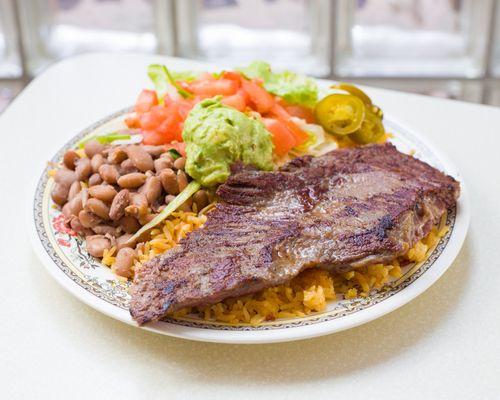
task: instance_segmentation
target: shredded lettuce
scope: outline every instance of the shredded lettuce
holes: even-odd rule
[[[314,79],[290,71],[286,71],[279,73],[274,73],[268,63],[261,61],[254,61],[244,68],[239,69],[245,76],[252,79],[257,78],[263,80],[265,89],[274,95],[282,97],[287,103],[300,105],[313,108],[316,103],[318,96],[318,88]]]
[[[327,152],[338,148],[336,141],[332,139],[330,135],[326,135],[324,130],[320,125],[307,123],[305,120],[298,118],[292,116],[292,121],[305,132],[307,133],[309,137],[307,141],[291,150],[294,155],[310,154],[317,156],[323,155]]]
[[[182,97],[185,98],[191,97],[192,95],[181,87],[177,82],[177,78],[168,70],[166,66],[157,64],[153,64],[148,66],[148,75],[154,84],[156,92],[160,103],[162,103],[165,95],[168,91],[169,86],[173,86]]]

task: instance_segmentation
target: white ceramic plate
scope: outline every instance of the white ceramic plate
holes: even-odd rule
[[[457,256],[465,237],[469,222],[469,209],[465,185],[453,164],[415,133],[386,117],[384,121],[387,130],[396,136],[391,141],[403,152],[415,151],[415,156],[425,161],[459,180],[461,184],[461,195],[456,208],[448,213],[449,232],[441,240],[425,262],[405,267],[403,276],[390,284],[384,290],[374,293],[367,298],[334,301],[330,302],[327,310],[301,318],[277,320],[257,326],[228,324],[204,321],[193,317],[187,317],[179,320],[169,319],[140,328],[163,334],[201,341],[232,343],[262,343],[297,340],[333,333],[368,322],[400,307],[426,290],[443,274]],[[116,279],[109,269],[90,256],[85,250],[82,240],[69,234],[63,227],[60,211],[54,207],[50,195],[53,180],[49,178],[46,169],[35,186],[29,212],[32,241],[37,254],[50,272],[63,287],[84,302],[107,315],[132,325],[137,326],[130,316],[128,310],[128,285]],[[50,160],[58,163],[67,149],[73,147],[83,136],[106,129],[122,120],[126,110],[122,110],[98,122],[74,137]]]

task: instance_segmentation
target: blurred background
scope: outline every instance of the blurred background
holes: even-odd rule
[[[127,51],[173,55],[233,66],[241,65],[255,59],[265,59],[278,68],[285,68],[316,76],[492,105],[500,105],[500,10],[498,0],[229,0],[0,0],[0,112],[29,81],[54,61],[77,54],[96,51],[116,52]]]

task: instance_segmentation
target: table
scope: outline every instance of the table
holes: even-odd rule
[[[30,84],[0,116],[1,145],[0,150],[0,208],[3,212],[0,231],[3,274],[0,337],[0,378],[2,398],[92,399],[97,398],[144,399],[166,398],[173,399],[267,399],[341,398],[356,399],[499,399],[500,392],[500,282],[498,250],[500,246],[500,167],[500,109],[378,89],[368,90],[377,104],[404,124],[423,133],[456,163],[467,184],[472,203],[472,220],[468,236],[458,258],[442,278],[425,293],[404,307],[364,326],[321,338],[298,342],[267,345],[223,345],[192,342],[153,334],[124,324],[100,314],[72,297],[52,279],[31,250],[25,220],[30,200],[28,193],[46,161],[68,138],[98,119],[133,103],[140,89],[147,86],[146,66],[152,62],[164,62],[182,70],[188,61],[132,54],[90,54],[69,59],[52,66]]]

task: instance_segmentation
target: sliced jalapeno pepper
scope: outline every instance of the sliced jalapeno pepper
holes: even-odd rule
[[[322,99],[315,107],[315,116],[317,120],[328,132],[340,135],[347,135],[359,129],[365,117],[365,106],[359,98],[349,94],[331,94]]]
[[[376,115],[381,119],[383,119],[383,112],[378,106],[374,105],[372,107],[372,112]]]
[[[364,91],[353,85],[347,83],[341,82],[339,83],[331,86],[331,88],[338,89],[342,90],[360,99],[365,105],[370,106],[372,105],[372,102],[370,98]]]
[[[365,117],[360,128],[348,136],[357,143],[365,144],[377,142],[384,134],[386,132],[379,116],[375,115],[372,111],[366,109]]]

